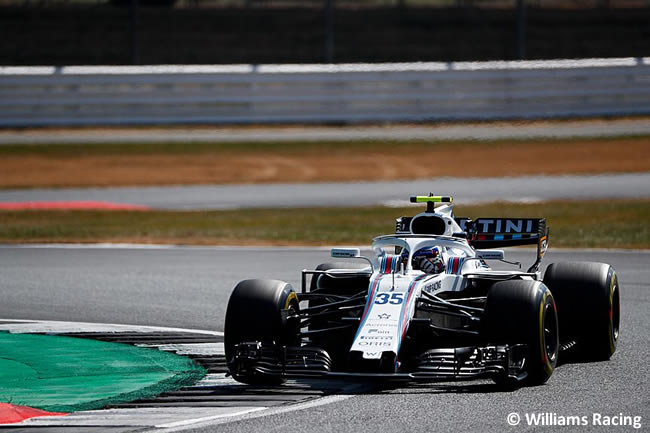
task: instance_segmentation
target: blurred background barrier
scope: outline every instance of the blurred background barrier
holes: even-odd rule
[[[282,64],[471,61],[645,57],[650,46],[650,0],[0,0],[0,65],[145,65],[168,64]]]
[[[0,127],[46,126],[155,124],[312,123],[399,122],[415,121],[576,117],[650,114],[650,58],[632,58],[540,61],[310,65],[134,66],[0,67]]]

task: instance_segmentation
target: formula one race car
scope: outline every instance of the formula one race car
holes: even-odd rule
[[[427,203],[426,211],[415,216],[397,218],[396,233],[375,238],[372,244],[373,258],[362,257],[356,248],[336,248],[331,250],[331,257],[364,261],[346,265],[326,263],[302,272],[302,290],[297,294],[290,284],[275,280],[244,280],[235,287],[228,304],[225,325],[225,351],[229,371],[236,380],[250,384],[278,384],[288,378],[309,377],[354,377],[434,381],[492,378],[498,383],[536,385],[545,383],[552,374],[561,353],[568,350],[585,360],[608,360],[615,352],[619,331],[619,284],[614,269],[607,264],[584,262],[550,264],[542,278],[538,268],[547,248],[549,231],[543,218],[481,218],[474,220],[453,217],[451,197],[417,196],[410,201]],[[488,260],[505,261],[503,251],[495,247],[537,244],[537,259],[527,272],[494,270],[487,265]]]

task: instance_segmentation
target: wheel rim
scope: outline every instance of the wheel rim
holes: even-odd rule
[[[556,359],[558,351],[558,333],[556,316],[554,306],[550,303],[545,306],[543,323],[544,329],[544,346],[547,358],[550,363],[554,363]]]
[[[286,344],[293,345],[300,345],[300,322],[299,320],[286,327],[285,332],[284,339]],[[299,313],[299,304],[296,297],[296,300],[290,300],[288,307],[288,315],[290,316]]]
[[[612,335],[612,339],[615,344],[619,335],[620,313],[620,305],[618,285],[615,285],[613,290],[612,303],[610,312],[611,316]]]

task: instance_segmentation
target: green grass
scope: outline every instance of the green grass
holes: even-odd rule
[[[419,211],[418,207],[400,208],[366,207],[354,208],[259,209],[226,211],[0,211],[0,242],[7,243],[46,242],[125,242],[198,244],[321,245],[367,245],[374,236],[393,232],[395,218],[404,215],[413,215]],[[534,204],[518,204],[460,205],[455,208],[456,216],[479,217],[545,217],[551,230],[551,246],[578,247],[650,248],[650,200],[626,200],[618,201],[551,202]]]

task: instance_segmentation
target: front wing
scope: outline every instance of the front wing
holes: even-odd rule
[[[423,381],[448,381],[471,380],[483,378],[496,378],[522,380],[527,376],[524,369],[526,346],[521,344],[478,347],[463,347],[430,349],[416,358],[414,371],[402,372],[378,372],[370,368],[366,370],[332,371],[332,362],[327,352],[319,348],[307,346],[281,346],[256,342],[246,342],[236,345],[234,356],[229,366],[232,374],[244,376],[251,374],[258,376],[287,378],[324,377],[372,378],[390,380]]]

